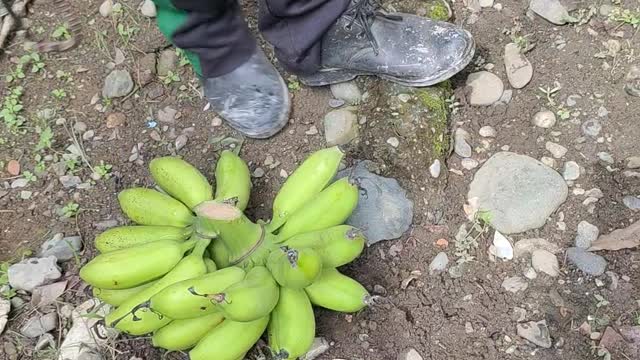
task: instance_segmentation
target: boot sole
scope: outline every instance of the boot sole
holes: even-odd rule
[[[371,72],[337,68],[329,69],[323,69],[316,73],[310,76],[300,77],[300,81],[305,85],[314,87],[319,86],[324,86],[352,80],[359,76],[377,76],[383,79],[402,85],[413,87],[424,87],[434,85],[450,78],[465,68],[471,61],[475,53],[475,42],[473,38],[466,50],[464,55],[459,62],[450,68],[445,72],[434,77],[423,78],[397,77],[389,75],[379,74]]]

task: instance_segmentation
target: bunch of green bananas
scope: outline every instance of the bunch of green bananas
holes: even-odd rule
[[[308,351],[315,336],[314,305],[341,312],[357,312],[374,300],[362,285],[335,269],[352,261],[364,250],[365,238],[360,230],[343,224],[358,203],[358,188],[347,178],[333,181],[344,153],[336,147],[319,150],[309,156],[284,184],[273,202],[273,219],[267,224],[251,222],[243,213],[249,199],[251,182],[248,166],[234,152],[224,151],[215,167],[216,191],[196,168],[179,158],[169,157],[155,159],[149,164],[152,177],[162,192],[144,188],[122,190],[118,197],[123,212],[138,225],[113,228],[97,236],[94,243],[100,253],[80,270],[80,277],[92,286],[95,296],[116,307],[105,319],[106,325],[132,335],[153,334],[152,341],[155,346],[171,350],[189,350],[190,359],[240,360],[267,329],[270,348],[275,359],[295,359]]]

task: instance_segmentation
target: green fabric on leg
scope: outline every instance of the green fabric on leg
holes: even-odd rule
[[[156,18],[159,29],[167,39],[173,43],[172,38],[176,30],[186,22],[188,16],[186,12],[178,9],[174,7],[170,0],[153,0],[157,9],[157,16]],[[186,56],[190,62],[198,76],[202,76],[202,72],[199,58],[196,54],[188,50],[184,50]]]

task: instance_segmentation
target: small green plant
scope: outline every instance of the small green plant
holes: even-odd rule
[[[9,71],[11,72],[5,76],[5,81],[9,83],[10,83],[16,80],[25,78],[24,68],[24,64],[17,64],[15,68]]]
[[[561,107],[557,110],[556,115],[562,120],[566,120],[570,118],[570,112],[568,109]]]
[[[139,31],[139,27],[133,27],[128,25],[126,26],[121,23],[120,22],[117,26],[117,32],[118,34],[122,39],[125,43],[128,43],[131,38]]]
[[[56,89],[52,90],[51,94],[58,100],[61,100],[67,97],[67,94],[65,90],[60,88],[61,89]]]
[[[602,296],[598,294],[594,294],[594,296],[598,302],[597,301],[596,308],[604,307],[610,304],[608,300],[607,300]]]
[[[73,157],[68,157],[70,158],[65,159],[65,164],[68,170],[73,173],[74,172],[78,169],[79,163],[78,159]]]
[[[518,35],[516,36],[512,36],[511,38],[513,43],[517,45],[523,53],[529,48],[529,41],[526,36]]]
[[[6,299],[10,299],[16,295],[16,291],[8,286],[4,286],[9,284],[8,273],[8,269],[11,264],[7,261],[0,263],[0,288],[3,288],[2,292],[0,292],[0,296]]]
[[[630,25],[634,28],[638,28],[640,25],[640,10],[633,11],[629,9],[614,8],[609,15],[609,19],[618,23]]]
[[[4,102],[0,111],[0,118],[2,118],[5,124],[10,130],[14,131],[23,125],[25,121],[24,117],[19,114],[23,111],[23,107],[21,99],[25,90],[20,86],[16,86],[10,90],[9,95],[5,97]]]
[[[36,166],[35,164],[34,170],[36,173],[41,174],[45,172],[46,168],[46,164],[43,158],[40,154],[36,154],[34,157],[35,162],[36,160]]]
[[[50,126],[45,126],[47,127],[36,126],[36,131],[39,135],[38,142],[35,147],[35,151],[40,151],[44,149],[50,148],[52,146],[53,138],[53,132]]]
[[[71,36],[68,29],[68,25],[66,23],[56,27],[52,33],[51,36],[54,40],[67,40],[71,38]]]
[[[42,26],[39,26],[35,27],[34,31],[35,33],[41,35],[39,34],[43,34],[46,31],[44,27]]]
[[[111,175],[111,173],[112,165],[108,164],[105,164],[103,160],[102,162],[101,160],[100,165],[94,167],[95,174],[97,175],[98,179],[109,179]]]
[[[562,88],[560,84],[556,81],[553,88],[549,86],[543,87],[545,88],[541,87],[538,88],[546,97],[548,105],[553,106],[557,105],[556,104],[554,98],[557,94],[557,92],[561,90]]]
[[[189,64],[190,62],[186,55],[185,51],[181,49],[176,49],[176,55],[177,55],[179,59],[179,64],[178,62],[179,67],[183,67]]]
[[[38,179],[37,178],[32,172],[28,171],[24,171],[22,174],[25,179],[29,182],[34,182]]]
[[[42,60],[40,55],[35,52],[31,52],[33,53],[26,54],[22,56],[19,60],[19,64],[22,65],[26,65],[30,63],[32,64],[31,71],[33,73],[37,73],[43,70],[45,66],[45,64]]]
[[[166,76],[160,78],[165,85],[169,85],[175,82],[180,82],[181,80],[178,74],[171,71],[168,71]]]
[[[287,85],[290,91],[297,91],[301,89],[301,87],[297,77],[293,76],[292,76],[288,78]]]
[[[70,72],[66,72],[61,70],[57,70],[56,73],[56,78],[59,79],[60,79],[66,82],[71,82],[72,80],[71,74]]]
[[[63,217],[67,218],[71,218],[76,216],[79,210],[79,204],[72,201],[68,203],[62,208]]]

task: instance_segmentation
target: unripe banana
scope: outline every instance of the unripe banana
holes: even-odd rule
[[[338,147],[333,147],[317,151],[312,154],[289,176],[274,199],[273,208],[273,218],[271,222],[267,227],[269,232],[274,232],[284,224],[290,216],[323,190],[336,174],[341,160],[344,154]]]
[[[207,271],[208,273],[212,273],[218,270],[216,265],[214,261],[210,258],[207,258],[205,255],[204,259],[203,259],[207,267]]]
[[[241,281],[245,278],[245,272],[241,268],[235,267],[230,267],[198,277],[175,283],[159,292],[152,297],[150,301],[150,308],[157,312],[174,319],[185,319],[192,318],[208,314],[218,311],[217,306],[217,302],[213,300],[212,296],[222,292],[230,286]]]
[[[282,243],[283,245],[295,248],[300,248],[311,247],[320,255],[324,268],[335,268],[347,264],[351,262],[360,255],[364,248],[366,240],[362,232],[357,228],[347,225],[339,225],[326,229],[297,235]]]
[[[224,202],[230,202],[240,210],[244,210],[249,202],[250,192],[252,185],[249,169],[244,161],[232,151],[226,150],[222,153],[217,163],[215,172],[216,182],[216,191],[215,196],[216,200]]]
[[[217,326],[224,320],[224,316],[220,312],[190,319],[174,320],[167,325],[161,328],[155,332],[152,338],[153,346],[175,351],[191,349],[194,346],[210,331]]]
[[[319,306],[332,310],[342,312],[356,312],[373,303],[373,299],[365,288],[358,282],[338,272],[338,270],[328,268],[323,270],[321,276],[312,284],[305,289],[309,298],[313,304]]]
[[[106,303],[118,307],[128,299],[138,293],[152,286],[156,281],[152,281],[132,288],[112,290],[113,289],[103,289],[94,287],[92,290],[94,296]]]
[[[95,243],[96,249],[102,253],[128,248],[152,242],[164,240],[183,241],[187,239],[193,231],[191,227],[186,228],[169,226],[147,226],[142,225],[138,226],[122,226],[109,229],[98,235],[95,239]]]
[[[149,165],[150,171],[153,178],[159,187],[167,193],[181,202],[191,209],[203,201],[213,200],[213,191],[211,186],[202,173],[192,165],[182,159],[175,157],[160,157],[152,160]]]
[[[151,311],[149,308],[149,299],[154,295],[172,284],[206,274],[207,269],[202,256],[211,239],[201,239],[190,254],[182,259],[171,271],[148,288],[136,294],[131,297],[105,317],[105,324],[132,335],[143,335],[157,330],[171,322],[171,319]]]
[[[297,289],[281,288],[279,302],[271,314],[270,322],[268,326],[269,344],[275,359],[296,359],[300,356],[304,355],[309,350],[313,343],[315,335],[315,321],[313,309],[311,303],[304,290]]]
[[[229,266],[228,252],[223,242],[218,239],[214,239],[209,247],[209,251],[213,260],[214,260],[216,264],[219,269],[225,268]]]
[[[282,286],[297,289],[301,289],[307,287],[317,279],[321,272],[322,268],[322,262],[317,252],[311,248],[305,248],[298,250],[286,247],[282,247],[271,252],[267,260],[267,266],[278,283]]]
[[[357,205],[358,199],[358,188],[350,182],[348,178],[343,178],[338,180],[319,193],[312,199],[290,216],[286,222],[280,229],[277,235],[280,243],[296,235],[308,232],[325,229],[334,226],[342,224],[351,214]]]
[[[193,223],[194,217],[190,210],[178,200],[154,190],[145,188],[133,188],[124,190],[118,194],[118,199],[121,207],[126,216],[137,224],[144,225],[162,225],[180,227],[186,227]]]
[[[137,286],[161,277],[168,272],[182,259],[185,252],[193,248],[198,240],[192,239],[185,242],[167,241],[159,241],[125,249],[118,250],[98,255],[80,269],[80,277],[86,282],[95,287],[106,289],[125,289]]]
[[[226,319],[243,322],[252,321],[269,315],[278,302],[279,288],[268,269],[262,266],[258,266],[250,269],[244,280],[228,287],[224,291],[211,296],[217,303],[220,310]]]
[[[251,322],[237,322],[230,320],[225,320],[206,335],[189,353],[190,360],[236,360],[242,357],[257,341],[266,329],[269,319],[269,315],[265,317]]]

